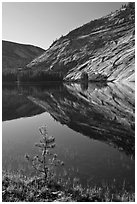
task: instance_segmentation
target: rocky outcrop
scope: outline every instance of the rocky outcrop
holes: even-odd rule
[[[21,67],[23,68],[27,64],[33,59],[38,56],[42,54],[45,50],[35,46],[30,45],[26,45],[12,42],[2,40],[2,71],[7,73],[8,72],[13,72],[17,70],[17,68]]]
[[[123,7],[119,10],[106,16],[99,19],[94,20],[72,31],[67,35],[62,37],[56,41],[40,56],[36,58],[27,65],[28,68],[41,69],[53,72],[62,72],[64,76],[64,80],[74,81],[79,80],[83,71],[88,74],[89,80],[96,81],[96,77],[98,78],[97,81],[102,81],[105,76],[108,81],[126,81],[135,81],[135,16],[135,3],[130,2],[127,6]]]

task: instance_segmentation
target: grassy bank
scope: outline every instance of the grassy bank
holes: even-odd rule
[[[5,202],[42,202],[40,201],[47,202],[52,201],[73,202],[127,202],[134,202],[135,200],[135,194],[133,193],[126,192],[126,190],[122,189],[120,193],[110,187],[106,186],[107,187],[102,187],[84,188],[78,183],[75,180],[74,182],[71,186],[65,181],[59,179],[59,180],[55,179],[55,178],[49,181],[45,182],[43,178],[41,177],[35,177],[31,178],[24,176],[20,174],[15,174],[11,173],[3,172],[2,181],[2,201]]]
[[[74,178],[72,182],[67,176],[67,179],[62,177],[58,177],[55,173],[56,167],[60,167],[64,165],[64,162],[59,160],[57,155],[52,152],[55,146],[55,139],[53,136],[49,136],[47,130],[46,126],[39,127],[40,134],[42,138],[38,144],[34,144],[40,149],[41,154],[36,156],[32,157],[26,154],[25,157],[34,169],[38,174],[40,176],[30,177],[25,176],[22,174],[16,174],[3,171],[2,178],[2,201],[5,202],[38,202],[60,201],[65,202],[108,202],[114,201],[115,202],[122,202],[120,201],[128,202],[135,201],[135,197],[134,193],[126,191],[124,184],[121,191],[117,191],[117,187],[113,185],[107,185],[99,187],[96,186],[83,188],[78,179]]]

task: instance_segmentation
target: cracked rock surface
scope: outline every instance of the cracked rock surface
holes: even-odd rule
[[[88,72],[89,80],[101,81],[102,77],[97,76],[107,76],[107,80],[122,81],[135,81],[135,16],[135,8],[134,3],[129,3],[127,6],[108,15],[90,22],[72,31],[66,35],[57,40],[40,56],[31,61],[26,67],[30,68],[50,71],[53,72],[62,72],[64,75],[64,80],[74,81],[80,79],[82,71]]]

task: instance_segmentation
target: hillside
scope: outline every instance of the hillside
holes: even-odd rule
[[[103,76],[107,76],[108,80],[123,80],[134,81],[135,55],[135,4],[130,2],[127,6],[123,6],[121,9],[114,12],[106,16],[92,21],[72,31],[66,35],[57,40],[40,56],[31,61],[26,67],[30,68],[49,71],[54,72],[60,72],[64,74],[64,79],[69,80],[76,80],[80,78],[83,71],[85,71],[88,73],[89,79],[94,79],[98,77],[98,75]]]
[[[42,54],[45,50],[41,49],[41,48],[30,45],[19,44],[17,43],[6,41],[3,40],[2,43],[2,71],[5,72],[11,72],[15,71],[18,67],[23,67],[33,59],[38,56]]]

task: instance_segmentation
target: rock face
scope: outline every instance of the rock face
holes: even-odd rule
[[[6,41],[2,41],[2,71],[5,72],[11,72],[16,71],[17,68],[22,67],[23,67],[28,63],[34,58],[40,55],[44,52],[44,50],[38,47],[33,46],[31,45],[27,45],[15,43]]]
[[[103,76],[107,77],[108,80],[114,80],[119,81],[123,80],[130,81],[134,81],[135,55],[135,3],[129,3],[127,6],[123,7],[119,10],[106,16],[96,20],[90,22],[72,31],[67,35],[62,37],[56,41],[40,56],[36,58],[27,65],[28,68],[41,69],[54,72],[62,72],[65,80],[76,80],[80,79],[82,71],[84,71],[88,74],[89,80],[95,80],[95,82],[99,75],[101,79],[97,79],[97,81],[102,80]]]

